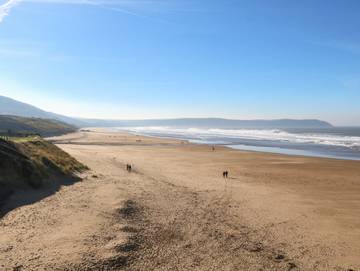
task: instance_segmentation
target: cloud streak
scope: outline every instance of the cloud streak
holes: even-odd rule
[[[114,1],[100,0],[9,0],[0,6],[0,24],[4,19],[5,17],[9,15],[11,10],[17,5],[21,3],[32,3],[55,4],[81,5],[93,6],[114,11],[133,16],[142,17],[147,17],[131,11],[123,8],[125,6],[130,6],[147,5],[155,3],[151,1],[131,0],[133,1],[125,0]]]
[[[3,21],[6,16],[10,13],[11,9],[19,3],[19,0],[9,0],[0,6],[0,24]]]

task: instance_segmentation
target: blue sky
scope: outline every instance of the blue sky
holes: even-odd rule
[[[180,1],[114,0],[0,0],[0,94],[33,104],[47,110],[72,116],[133,119],[144,118],[199,117],[221,117],[245,119],[266,118],[319,118],[340,125],[360,125],[360,1],[355,0],[309,1],[207,0]]]

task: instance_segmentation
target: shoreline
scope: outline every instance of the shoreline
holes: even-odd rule
[[[211,149],[211,145],[198,144],[172,138],[167,139],[115,132],[110,134],[102,131],[100,138],[108,137],[108,141],[120,141],[126,145],[117,148],[124,154],[120,156],[124,162],[128,159],[135,164],[135,168],[147,169],[142,174],[153,176],[158,176],[157,169],[166,178],[171,178],[174,185],[184,186],[196,191],[219,191],[218,182],[223,180],[220,176],[221,170],[225,168],[230,172],[230,183],[233,190],[229,195],[235,202],[243,197],[247,198],[248,210],[242,209],[249,221],[253,221],[252,211],[256,210],[263,214],[263,218],[253,223],[255,228],[260,224],[277,224],[279,219],[285,221],[294,221],[294,225],[289,225],[290,229],[296,224],[308,237],[308,245],[316,240],[326,249],[333,247],[337,251],[339,242],[350,251],[354,250],[354,254],[344,250],[343,254],[358,255],[360,251],[360,246],[355,244],[357,239],[360,243],[360,219],[356,217],[355,213],[360,212],[360,182],[358,178],[360,172],[359,161],[265,153],[237,150],[224,146],[218,147],[214,153]],[[285,243],[290,244],[295,237],[292,233],[288,236],[277,237],[286,239]],[[200,171],[192,181],[197,167]],[[360,264],[354,255],[355,258],[349,261]],[[200,183],[194,182],[199,177]],[[290,206],[283,206],[285,201]],[[278,228],[274,234],[279,235]],[[317,257],[323,258],[321,252]],[[107,150],[106,146],[99,149]],[[146,157],[151,160],[145,162]],[[349,232],[349,228],[354,230]]]
[[[107,132],[114,133],[120,133],[128,134],[134,136],[147,137],[157,139],[169,140],[173,140],[181,142],[187,142],[188,144],[203,145],[211,147],[213,146],[218,147],[226,148],[243,152],[257,153],[264,154],[281,155],[293,157],[323,159],[328,159],[342,161],[353,161],[357,162],[360,161],[360,157],[352,158],[332,156],[330,154],[329,156],[318,154],[309,155],[301,154],[294,154],[283,152],[278,152],[255,150],[251,150],[250,148],[275,148],[284,149],[296,152],[297,151],[301,151],[303,150],[289,149],[277,147],[272,147],[249,145],[243,145],[246,147],[250,147],[249,149],[244,148],[244,149],[233,147],[230,146],[237,146],[241,144],[212,144],[208,143],[192,142],[191,140],[182,138],[164,136],[148,135],[143,134],[124,130],[115,130],[111,128],[106,128],[90,127],[91,131],[107,133]]]
[[[79,132],[51,139],[61,148],[89,167],[91,171],[83,177],[83,181],[61,188],[59,192],[36,203],[15,209],[0,220],[0,267],[11,270],[19,263],[26,270],[48,269],[73,270],[188,270],[299,270],[339,270],[344,271],[360,269],[360,217],[356,214],[360,213],[360,162],[320,158],[298,157],[266,153],[240,151],[220,146],[213,152],[209,146],[179,141],[99,131]],[[223,179],[221,172],[229,170],[229,178]],[[132,173],[126,171],[126,164],[132,164]]]

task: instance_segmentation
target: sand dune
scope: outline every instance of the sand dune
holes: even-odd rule
[[[36,203],[13,210],[0,220],[0,270],[359,270],[360,264],[360,162],[300,157],[237,151],[220,147],[213,151],[207,146],[190,144],[185,142],[98,131],[82,132],[52,139],[63,149],[91,168],[82,181],[62,188],[59,192]],[[135,169],[131,174],[125,170],[126,163],[131,163]],[[226,169],[231,177],[225,181],[220,174]]]

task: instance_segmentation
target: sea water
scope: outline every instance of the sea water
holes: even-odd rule
[[[176,139],[187,140],[194,143],[227,146],[236,149],[251,151],[256,151],[278,153],[292,155],[299,155],[321,157],[356,160],[360,160],[360,127],[342,127],[311,129],[229,129],[207,128],[161,127],[118,127],[115,129],[126,131],[134,134],[166,138],[172,138]]]

